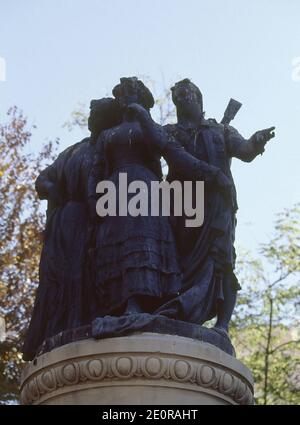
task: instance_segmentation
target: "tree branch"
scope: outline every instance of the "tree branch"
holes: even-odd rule
[[[273,353],[285,346],[287,346],[291,344],[298,343],[300,343],[300,339],[296,340],[292,340],[281,344],[276,347],[272,350],[271,349],[270,354],[275,354]]]

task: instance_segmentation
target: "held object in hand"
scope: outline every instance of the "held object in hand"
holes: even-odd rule
[[[228,125],[235,117],[240,108],[241,108],[242,104],[236,100],[232,98],[231,98],[228,104],[224,113],[224,115],[221,121],[222,124],[226,124]]]

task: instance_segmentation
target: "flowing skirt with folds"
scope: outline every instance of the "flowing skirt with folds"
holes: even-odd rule
[[[96,230],[95,244],[96,268],[96,288],[98,300],[98,316],[111,315],[121,315],[126,308],[127,301],[132,297],[139,297],[144,312],[151,313],[161,305],[178,295],[181,288],[181,273],[179,268],[177,251],[174,237],[169,217],[157,216],[151,216],[151,182],[158,180],[154,173],[142,165],[134,164],[129,164],[118,168],[111,175],[108,180],[114,182],[117,189],[117,209],[119,192],[118,184],[119,180],[119,173],[127,173],[128,184],[137,179],[146,183],[148,190],[148,216],[107,216],[99,220],[99,224]],[[128,194],[128,203],[135,194]]]
[[[88,233],[88,215],[86,206],[81,202],[69,201],[65,206],[56,208],[49,217],[45,233],[45,238],[40,261],[40,281],[36,296],[32,317],[23,348],[23,358],[30,361],[35,355],[38,348],[46,339],[55,335],[62,331],[78,327],[91,322],[93,318],[94,307],[93,280],[91,274],[92,270],[88,263],[87,253]]]
[[[179,296],[171,300],[159,308],[155,313],[162,314],[192,323],[202,324],[216,316],[219,304],[224,302],[224,287],[230,284],[234,292],[241,288],[234,273],[235,253],[234,247],[235,217],[230,207],[220,193],[215,191],[208,194],[205,201],[205,217],[203,225],[197,229],[184,229],[181,217],[177,222],[177,242],[181,247],[181,267],[183,274],[183,285]]]

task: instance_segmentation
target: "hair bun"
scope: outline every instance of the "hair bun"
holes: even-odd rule
[[[150,90],[146,87],[144,83],[136,77],[120,77],[120,83],[113,88],[112,93],[116,99],[123,97],[125,86],[130,87],[136,90],[138,95],[138,101],[141,105],[147,109],[151,109],[154,105],[154,99],[152,94]]]

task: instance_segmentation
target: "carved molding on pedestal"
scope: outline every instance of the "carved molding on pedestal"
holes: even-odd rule
[[[101,345],[105,341],[97,341],[89,340],[85,343],[99,344],[99,355],[94,352],[77,355],[75,348],[73,358],[58,359],[52,364],[45,364],[45,358],[34,372],[35,365],[30,363],[30,370],[25,377],[21,389],[21,398],[22,404],[40,404],[51,398],[56,397],[61,393],[84,390],[90,388],[116,385],[121,386],[137,385],[179,388],[205,393],[213,393],[214,397],[220,398],[231,404],[253,404],[253,391],[252,384],[247,378],[229,366],[216,362],[214,358],[207,359],[207,355],[202,358],[200,349],[196,359],[193,352],[190,356],[182,354],[178,351],[167,353],[162,348],[162,352],[158,352],[157,347],[153,347],[153,353],[142,352],[143,341],[141,341],[140,348],[141,352],[133,352],[125,351],[121,353],[109,352],[101,352]],[[205,345],[207,350],[220,351],[222,358],[226,357],[231,358],[211,345],[192,341],[200,347]],[[53,357],[54,351],[44,355]],[[177,337],[164,336],[173,340]],[[236,359],[232,358],[233,362],[239,363]],[[126,337],[114,339],[125,340]],[[135,339],[138,340],[143,334]],[[68,346],[70,348],[74,343]]]

